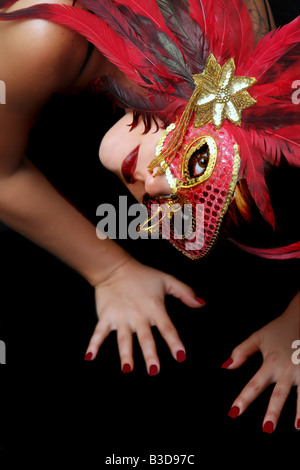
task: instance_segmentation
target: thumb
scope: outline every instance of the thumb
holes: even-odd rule
[[[197,308],[205,306],[205,301],[197,296],[194,291],[191,287],[172,276],[168,275],[166,279],[166,293],[175,297],[176,298],[180,299],[183,303],[192,308]]]
[[[239,367],[245,363],[247,359],[255,353],[259,351],[259,346],[257,337],[254,333],[246,340],[236,347],[232,352],[231,356],[222,366],[222,368],[231,369],[235,369]]]

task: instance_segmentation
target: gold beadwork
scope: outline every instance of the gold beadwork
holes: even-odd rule
[[[198,75],[193,76],[199,92],[199,96],[196,105],[195,127],[203,127],[212,121],[218,131],[222,125],[224,120],[227,118],[233,123],[240,126],[241,124],[242,110],[251,107],[257,103],[249,94],[246,90],[256,83],[256,79],[252,77],[239,76],[235,78],[235,63],[233,58],[229,59],[222,68],[216,60],[212,53],[208,59],[203,73]]]
[[[172,195],[177,193],[177,187],[179,180],[173,176],[169,168],[169,165],[165,163],[167,162],[161,161],[160,164],[162,171],[161,173],[165,173],[166,174],[166,178],[170,187],[172,191]],[[175,123],[171,123],[166,129],[160,138],[158,144],[156,148],[156,157],[159,157],[160,154],[165,142],[166,138],[171,131],[175,129],[176,126]],[[154,167],[159,165],[155,165],[152,169],[154,169]],[[159,173],[157,173],[153,176],[155,176]],[[149,168],[148,166],[148,170],[150,171]]]

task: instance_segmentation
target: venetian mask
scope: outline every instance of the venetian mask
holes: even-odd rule
[[[158,227],[163,237],[168,239],[173,245],[187,256],[193,259],[197,259],[207,255],[214,245],[219,233],[222,221],[232,198],[238,177],[240,159],[237,145],[229,134],[224,130],[216,132],[210,124],[198,130],[192,126],[187,130],[180,148],[172,162],[166,169],[166,177],[174,194],[169,196],[155,197],[145,196],[144,203],[147,207],[149,216],[150,230]],[[176,124],[171,124],[163,135],[158,145],[157,154],[166,146],[176,128]]]
[[[168,127],[160,140],[156,150],[156,156],[148,170],[152,170],[159,165],[161,169],[158,173],[164,173],[172,190],[172,195],[165,197],[155,197],[145,196],[144,201],[148,211],[150,227],[143,226],[145,230],[159,229],[163,237],[168,239],[177,248],[187,256],[196,260],[208,254],[216,242],[224,216],[228,209],[238,180],[240,163],[239,148],[233,137],[222,126],[224,120],[228,119],[236,125],[241,125],[241,110],[256,104],[246,90],[255,83],[255,79],[247,77],[236,77],[234,60],[230,59],[222,68],[216,61],[213,55],[211,55],[202,74],[194,76],[196,88],[182,116]]]

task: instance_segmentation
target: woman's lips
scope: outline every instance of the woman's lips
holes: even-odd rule
[[[125,180],[128,184],[131,184],[135,182],[134,178],[134,174],[137,164],[138,156],[140,145],[138,145],[124,160],[121,169],[122,174]]]

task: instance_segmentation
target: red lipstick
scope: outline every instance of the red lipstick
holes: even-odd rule
[[[128,184],[131,184],[135,182],[134,178],[134,174],[137,164],[138,156],[140,145],[138,145],[124,160],[121,169],[122,174],[125,180]]]

